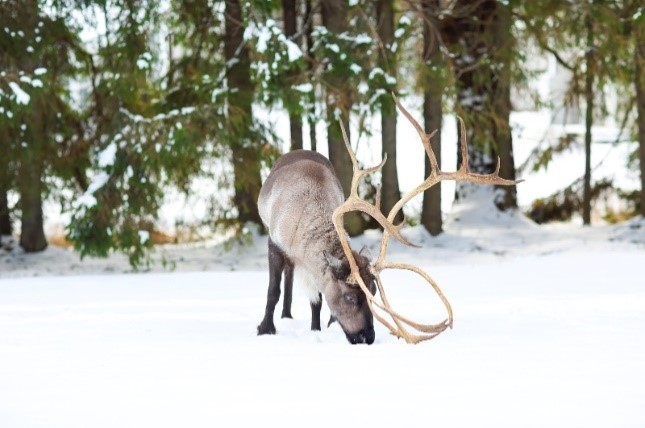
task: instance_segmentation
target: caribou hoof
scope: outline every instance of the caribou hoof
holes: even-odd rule
[[[262,322],[257,328],[258,335],[272,334],[276,334],[276,329],[274,324],[272,323],[268,323]]]

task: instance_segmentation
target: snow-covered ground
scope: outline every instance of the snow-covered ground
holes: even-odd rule
[[[445,233],[433,239],[420,228],[406,228],[404,234],[423,249],[411,249],[392,242],[389,257],[421,265],[435,278],[454,307],[454,327],[432,341],[412,346],[390,336],[379,324],[374,346],[350,346],[337,325],[316,333],[309,331],[309,305],[296,286],[292,320],[276,320],[277,336],[256,337],[256,326],[263,316],[267,284],[266,237],[254,235],[252,244],[212,242],[157,247],[148,273],[132,273],[125,256],[81,260],[74,251],[51,246],[41,254],[25,254],[13,243],[0,244],[0,428],[204,427],[231,426],[329,427],[353,424],[406,427],[641,427],[645,426],[645,285],[641,264],[645,259],[645,220],[584,228],[574,223],[537,226],[519,215],[502,214],[493,209],[489,197],[469,199],[468,203],[451,207],[455,184],[442,186]],[[405,314],[425,322],[439,322],[446,317],[435,295],[408,273],[388,272],[384,278],[390,302]],[[517,196],[524,207],[570,183],[583,172],[579,146],[556,159],[546,171],[525,171]],[[559,130],[548,126],[549,116],[536,111],[513,114],[516,164],[522,164],[535,146],[576,130]],[[630,144],[608,144],[617,134],[597,135],[593,152],[594,178],[613,176],[618,186],[633,187],[637,180],[624,167]],[[198,180],[190,197],[170,193],[159,218],[161,230],[172,233],[176,221],[192,222],[204,216],[212,185]],[[424,152],[412,127],[401,119],[399,161],[401,189],[406,191],[422,181]],[[444,169],[454,170],[456,148],[454,120],[446,117],[443,142]],[[378,139],[363,140],[356,142],[359,158],[369,166],[380,161]],[[60,234],[66,217],[50,200],[45,212],[49,231]],[[370,232],[354,241],[356,247],[366,244],[377,254],[379,232]]]
[[[0,250],[0,426],[4,428],[195,427],[233,426],[328,427],[355,424],[379,426],[506,427],[645,427],[645,286],[641,264],[645,259],[645,221],[589,228],[567,225],[537,227],[519,216],[499,214],[488,208],[461,206],[450,215],[444,235],[433,239],[420,229],[406,229],[403,234],[424,247],[415,250],[392,243],[390,257],[419,263],[436,279],[451,302],[455,313],[454,327],[432,341],[413,346],[391,337],[380,325],[373,346],[350,346],[337,326],[318,332],[309,331],[309,306],[303,294],[295,290],[292,321],[276,319],[278,335],[258,337],[255,329],[263,314],[267,282],[265,238],[257,237],[251,246],[232,246],[228,252],[220,245],[165,247],[154,256],[175,264],[175,272],[165,272],[158,262],[148,274],[129,273],[126,261],[118,257],[80,262],[74,253],[55,247],[35,256]],[[384,277],[390,299],[402,312],[435,323],[446,317],[434,294],[405,273],[393,272]],[[367,243],[376,251],[378,232],[357,239],[356,246]]]

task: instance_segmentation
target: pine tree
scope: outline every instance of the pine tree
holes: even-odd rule
[[[596,71],[595,62],[596,53],[594,43],[594,35],[595,31],[593,18],[592,16],[593,0],[591,0],[584,13],[584,23],[586,44],[585,49],[585,67],[584,76],[585,84],[584,88],[585,108],[585,136],[584,140],[585,154],[585,165],[583,185],[583,197],[582,216],[584,225],[591,225],[591,151],[592,133],[594,100],[595,96],[594,91],[594,84]]]
[[[439,16],[441,12],[439,0],[424,0],[422,4],[423,34],[423,56],[422,83],[424,102],[423,106],[424,128],[426,133],[437,131],[431,145],[436,157],[438,166],[441,167],[441,148],[442,104],[444,88],[447,83],[445,64],[440,50],[441,38],[439,23]],[[421,222],[427,231],[434,236],[442,233],[443,227],[441,204],[441,182],[424,192],[422,205]],[[426,157],[424,170],[426,178],[431,172],[431,162]]]
[[[606,117],[610,114],[608,104],[599,101],[608,86],[613,85],[613,90],[632,85],[635,71],[629,40],[632,22],[639,2],[594,0],[567,4],[554,0],[542,0],[538,2],[524,2],[514,12],[526,26],[526,30],[541,49],[553,55],[557,63],[572,73],[564,102],[566,108],[582,106],[585,110],[584,160],[585,173],[581,178],[553,196],[549,202],[552,206],[562,206],[559,200],[581,212],[584,224],[590,224],[593,201],[598,198],[602,189],[608,187],[605,180],[594,182],[592,175],[591,155],[593,136],[593,124],[599,117]],[[555,155],[570,148],[572,144],[581,143],[577,138],[562,138],[553,145],[540,150],[533,162],[533,169],[545,167]],[[623,108],[631,109],[632,104],[628,100]],[[629,114],[626,110],[625,118],[618,121],[623,123]],[[565,207],[567,212],[572,209]]]
[[[396,136],[397,122],[397,113],[393,98],[385,96],[380,98],[382,157],[387,157],[387,161],[381,170],[382,176],[382,209],[384,213],[388,213],[401,197],[399,187],[397,163],[397,140]],[[380,46],[378,50],[379,66],[395,79],[397,74],[397,63],[394,33],[395,29],[394,16],[394,0],[378,0],[376,7],[376,20]],[[400,222],[404,218],[401,210],[396,220]]]
[[[162,84],[173,80],[159,80],[159,55],[155,50],[159,19],[159,5],[151,1],[130,2],[117,0],[109,4],[103,2],[89,3],[81,11],[83,18],[91,22],[97,18],[103,20],[106,31],[97,38],[97,43],[85,57],[86,75],[91,87],[90,95],[83,107],[82,129],[88,155],[84,171],[89,177],[81,192],[71,203],[71,220],[67,228],[68,238],[81,255],[106,256],[116,250],[127,254],[133,267],[148,263],[147,251],[152,245],[151,237],[166,187],[172,184],[185,188],[191,177],[200,170],[204,152],[201,114],[208,114],[211,110],[197,112],[195,107],[175,108],[178,103],[194,101],[190,92],[177,90],[174,86],[163,92]]]
[[[339,179],[346,197],[349,196],[352,177],[352,164],[344,143],[338,121],[342,121],[347,130],[348,138],[352,137],[349,131],[349,121],[354,95],[347,78],[344,74],[348,70],[338,67],[331,58],[330,65],[326,69],[323,78],[325,82],[325,96],[329,158]],[[323,24],[332,41],[348,31],[348,8],[344,1],[336,0],[325,0],[321,2]],[[362,233],[365,228],[365,221],[362,215],[356,212],[350,212],[345,217],[345,228],[351,236]],[[325,53],[333,58],[339,54],[339,44],[331,42],[325,46]],[[346,52],[345,56],[355,54],[352,52]]]
[[[235,189],[234,202],[238,212],[238,218],[242,223],[251,222],[262,225],[257,206],[257,201],[261,187],[260,166],[260,152],[258,144],[250,133],[252,126],[252,107],[254,91],[251,81],[251,66],[249,48],[244,40],[244,19],[241,2],[237,0],[225,0],[225,55],[227,63],[231,64],[226,71],[227,82],[230,96],[228,100],[228,117],[231,122],[235,139],[231,141],[232,161],[235,179],[234,184]]]
[[[641,6],[632,16],[636,17],[634,23],[633,38],[635,43],[634,54],[634,62],[635,66],[634,79],[634,85],[636,89],[637,122],[638,136],[638,155],[640,166],[641,189],[640,190],[640,215],[645,217],[645,8]]]
[[[292,39],[297,35],[297,0],[283,0],[282,4],[283,8],[284,28],[286,37]],[[300,112],[289,111],[290,136],[291,140],[290,145],[290,150],[303,149],[302,121]],[[291,71],[292,76],[298,74],[298,70],[296,69]]]
[[[493,100],[493,137],[496,147],[496,151],[499,157],[500,175],[506,179],[515,180],[516,176],[512,137],[510,124],[511,102],[511,96],[513,57],[517,55],[517,46],[511,31],[512,21],[512,10],[511,5],[499,2],[497,6],[497,10],[493,25],[493,43],[495,47],[492,56],[493,63],[496,64],[497,74],[492,96]],[[496,186],[497,196],[495,202],[498,208],[503,211],[518,208],[517,197],[517,186]]]
[[[71,158],[66,156],[68,148],[75,144],[74,133],[75,116],[68,104],[68,95],[65,81],[74,71],[71,58],[74,52],[79,53],[76,39],[66,26],[63,18],[66,13],[55,5],[45,8],[37,0],[27,1],[10,1],[0,4],[0,65],[3,70],[0,74],[0,134],[3,138],[3,155],[1,161],[6,170],[2,172],[2,203],[3,217],[7,220],[6,192],[11,188],[17,189],[20,196],[19,206],[21,222],[20,244],[26,252],[42,251],[47,245],[43,225],[42,199],[46,190],[45,177],[51,175],[66,178],[69,174]]]
[[[470,168],[475,172],[487,174],[494,172],[498,156],[501,160],[500,170],[504,178],[513,178],[515,174],[510,127],[510,97],[512,60],[516,52],[511,30],[511,10],[515,3],[508,4],[491,0],[474,3],[463,1],[455,2],[449,16],[445,16],[441,22],[441,37],[451,53],[452,71],[455,77],[457,113],[466,121],[467,136],[462,136],[469,141]],[[515,185],[498,191],[495,202],[499,209],[517,208]],[[459,200],[467,196],[470,185],[458,183],[455,198]],[[458,166],[462,163],[459,149],[457,155]]]

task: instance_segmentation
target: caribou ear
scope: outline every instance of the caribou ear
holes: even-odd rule
[[[338,280],[342,279],[344,280],[349,274],[349,269],[348,265],[338,258],[330,254],[326,251],[323,251],[323,255],[325,259],[332,271],[333,276]]]
[[[333,269],[338,269],[342,267],[342,263],[340,259],[330,254],[326,251],[323,251],[323,255],[329,266]]]
[[[373,257],[371,252],[368,246],[366,245],[364,245],[359,252],[359,256],[360,255],[367,258],[368,260],[372,260]]]

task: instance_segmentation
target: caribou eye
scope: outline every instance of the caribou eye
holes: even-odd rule
[[[346,302],[352,305],[357,306],[358,306],[359,302],[359,299],[357,294],[353,293],[344,293],[343,296]]]

